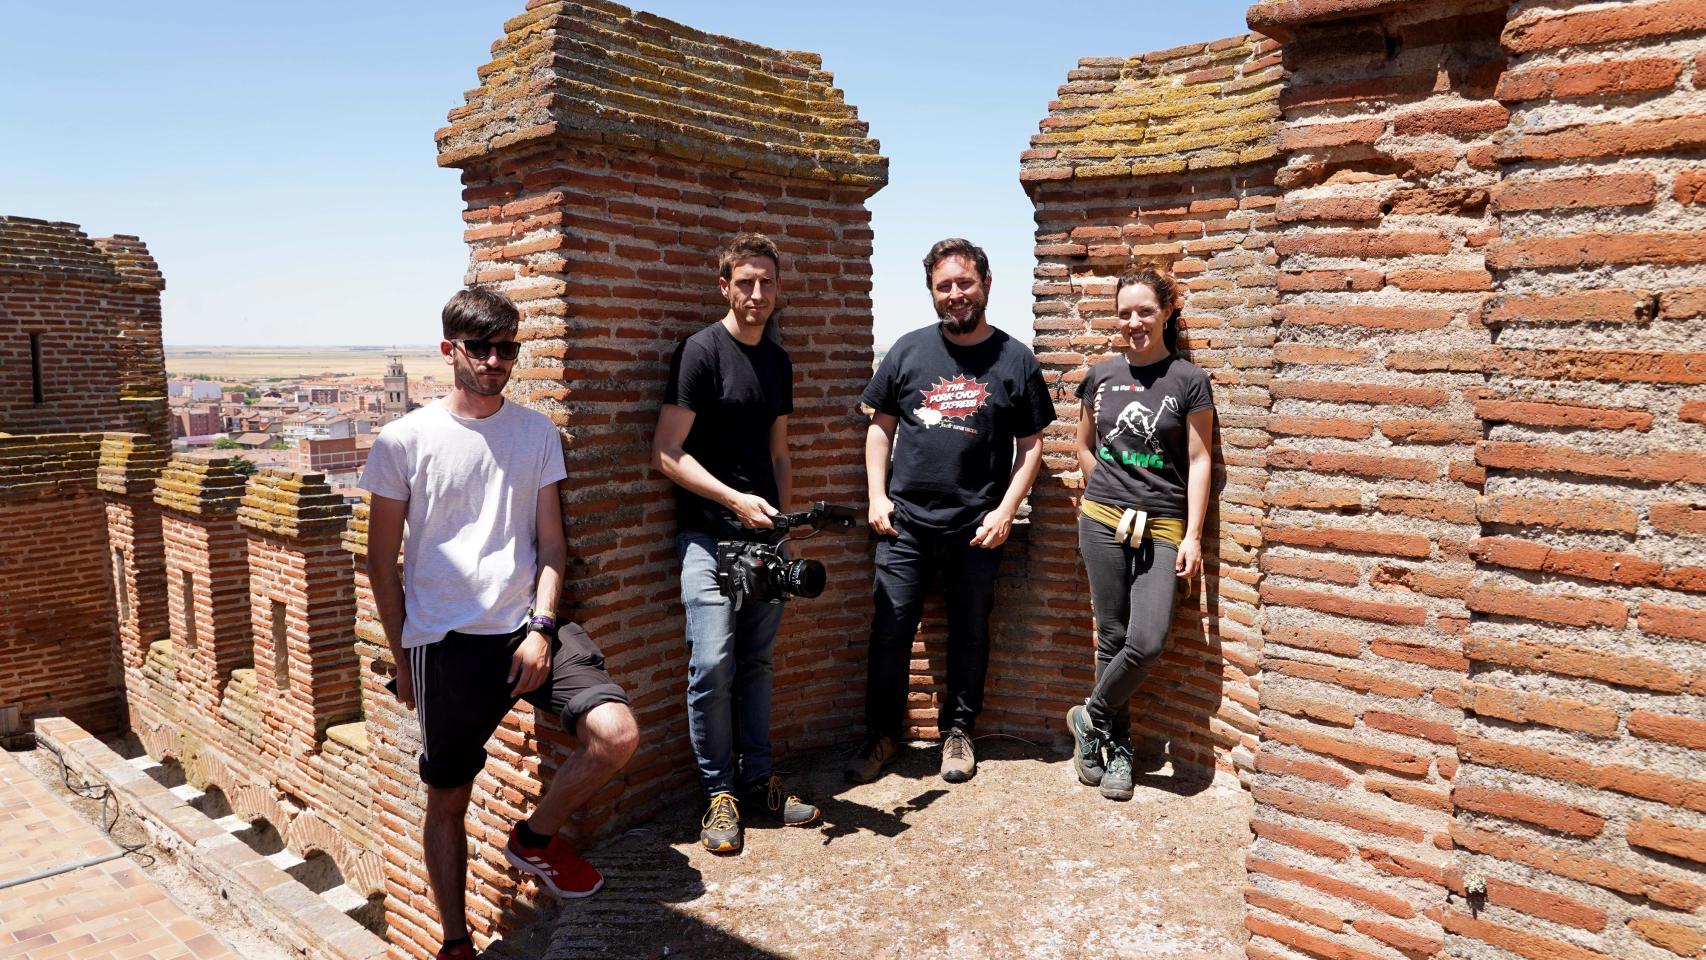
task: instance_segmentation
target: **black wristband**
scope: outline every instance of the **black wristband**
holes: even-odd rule
[[[544,615],[534,615],[528,622],[529,631],[538,631],[549,636],[556,634],[558,624],[554,618]]]

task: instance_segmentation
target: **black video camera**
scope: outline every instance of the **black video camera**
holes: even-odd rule
[[[826,583],[826,572],[822,563],[806,559],[787,560],[779,548],[790,530],[809,527],[815,534],[829,528],[850,529],[857,520],[854,507],[818,501],[807,511],[779,514],[772,517],[773,531],[759,531],[768,535],[769,539],[756,541],[719,541],[716,553],[716,577],[720,592],[730,597],[737,611],[748,600],[777,603],[792,596],[815,597],[821,594]]]

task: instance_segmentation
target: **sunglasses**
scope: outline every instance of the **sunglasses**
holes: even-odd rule
[[[501,361],[511,361],[517,359],[522,345],[515,341],[506,341],[496,342],[483,339],[470,338],[449,341],[460,346],[471,359],[485,360],[494,350]]]

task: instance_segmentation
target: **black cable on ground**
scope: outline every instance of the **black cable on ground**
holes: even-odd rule
[[[103,782],[91,783],[81,778],[78,784],[71,783],[69,767],[62,752],[44,740],[39,740],[38,745],[46,749],[55,756],[59,764],[64,785],[68,791],[78,796],[101,804],[101,818],[104,831],[125,854],[136,857],[146,867],[152,867],[158,860],[153,855],[142,852],[147,843],[126,844],[111,835],[122,813],[110,785]],[[109,804],[112,812],[109,818]]]

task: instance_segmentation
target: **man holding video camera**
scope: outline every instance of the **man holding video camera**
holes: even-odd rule
[[[702,821],[702,844],[715,853],[738,853],[743,843],[740,806],[786,825],[804,825],[818,819],[817,808],[788,793],[773,771],[769,731],[772,685],[772,646],[782,615],[782,602],[747,599],[737,605],[717,584],[718,543],[773,540],[774,518],[792,497],[786,421],[792,410],[791,362],[785,350],[765,333],[778,302],[779,253],[773,241],[756,233],[734,237],[719,256],[719,290],[729,306],[726,315],[683,341],[675,352],[653,442],[653,465],[675,484],[682,599],[689,647],[688,690],[689,733],[708,807]]]

